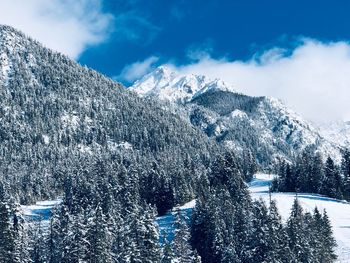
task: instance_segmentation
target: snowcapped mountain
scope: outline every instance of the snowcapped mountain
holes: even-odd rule
[[[252,97],[237,93],[234,89],[220,80],[211,80],[205,76],[189,75],[182,75],[165,66],[161,66],[135,83],[131,88],[141,96],[152,97],[165,101],[169,101],[184,107],[191,123],[205,131],[208,136],[213,137],[227,147],[243,154],[248,150],[254,154],[261,165],[267,166],[281,159],[293,159],[296,155],[307,147],[321,152],[326,156],[331,156],[338,160],[340,156],[339,145],[328,140],[318,132],[318,130],[296,113],[288,108],[278,100],[270,97]]]
[[[317,126],[321,135],[326,138],[330,141],[332,141],[344,147],[350,148],[350,121],[345,122],[339,121],[338,122],[324,123]]]
[[[131,89],[143,96],[154,97],[164,100],[183,103],[188,102],[200,95],[211,90],[215,90],[234,91],[234,89],[221,80],[218,79],[212,80],[205,76],[201,75],[181,75],[167,66],[160,66],[154,71],[146,75],[132,86]]]

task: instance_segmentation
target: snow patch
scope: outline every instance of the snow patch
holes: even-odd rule
[[[79,117],[73,114],[67,114],[67,113],[62,116],[61,117],[61,121],[63,125],[64,128],[68,128],[69,127],[73,129],[76,129],[78,127],[79,121]]]
[[[248,117],[246,113],[240,110],[237,109],[235,110],[232,112],[231,111],[230,117],[233,118],[246,118]]]
[[[42,136],[44,143],[44,144],[48,145],[50,142],[50,137],[47,135],[42,135]]]
[[[191,200],[191,201],[180,206],[175,206],[177,207],[173,208],[173,211],[175,211],[179,209],[182,210],[187,209],[194,208],[196,204],[196,199],[195,199]]]

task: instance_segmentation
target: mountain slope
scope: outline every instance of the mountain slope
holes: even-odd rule
[[[252,97],[237,93],[230,87],[219,80],[212,81],[202,76],[182,76],[168,68],[162,66],[135,83],[131,88],[142,96],[155,98],[165,101],[174,102],[185,108],[190,121],[194,125],[199,127],[209,135],[229,148],[242,153],[249,150],[255,155],[258,161],[263,167],[267,167],[281,159],[287,159],[291,160],[299,153],[307,147],[313,147],[315,151],[321,151],[326,157],[327,155],[340,159],[339,146],[322,137],[315,128],[294,112],[290,110],[279,101],[268,97]],[[205,79],[206,85],[198,85],[197,79]],[[184,91],[185,86],[187,91],[196,91],[189,94]]]
[[[60,192],[66,174],[75,167],[105,155],[128,157],[137,160],[138,166],[145,168],[155,163],[169,175],[173,175],[173,167],[180,166],[189,158],[200,167],[203,162],[209,158],[209,152],[216,152],[214,144],[201,132],[176,115],[162,109],[155,101],[142,99],[115,82],[94,71],[79,65],[65,56],[45,48],[40,44],[8,26],[0,26],[0,169],[14,196],[18,196],[22,203],[30,202],[34,199],[50,198],[54,191]]]
[[[320,134],[329,140],[334,142],[344,147],[350,148],[350,121],[346,122],[342,122],[341,121],[337,122],[325,123],[317,125],[318,131],[319,129]]]

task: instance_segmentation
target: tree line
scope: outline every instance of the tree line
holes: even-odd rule
[[[336,164],[330,156],[324,162],[320,153],[315,153],[307,149],[296,159],[295,163],[291,163],[283,162],[280,166],[277,177],[273,180],[271,191],[292,192],[300,192],[315,193],[325,195],[329,197],[340,199],[350,200],[350,150],[344,150],[342,156],[342,160],[340,165]]]

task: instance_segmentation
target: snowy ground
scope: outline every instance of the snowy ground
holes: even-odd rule
[[[195,205],[196,201],[194,200],[193,200],[183,205],[175,207],[172,211],[163,216],[157,217],[156,221],[158,225],[160,234],[160,243],[163,244],[166,238],[170,242],[173,238],[175,229],[173,225],[175,217],[175,210],[180,209],[183,216],[187,219],[189,224],[191,216],[192,215],[192,211]]]
[[[52,208],[61,202],[61,198],[56,200],[50,201],[40,201],[33,205],[24,206],[21,206],[22,212],[25,218],[32,220],[39,221],[47,221],[50,217]]]
[[[326,209],[332,223],[334,234],[338,244],[337,253],[339,258],[339,262],[350,262],[350,204],[344,201],[341,201],[315,194],[306,194],[298,194],[298,199],[305,211],[312,211],[317,206],[320,211]],[[253,198],[261,198],[267,202],[269,201],[268,187],[272,179],[272,175],[261,174],[257,174],[250,184],[250,190]],[[295,193],[272,193],[271,197],[277,201],[278,208],[281,215],[284,220],[288,217],[295,197]]]

